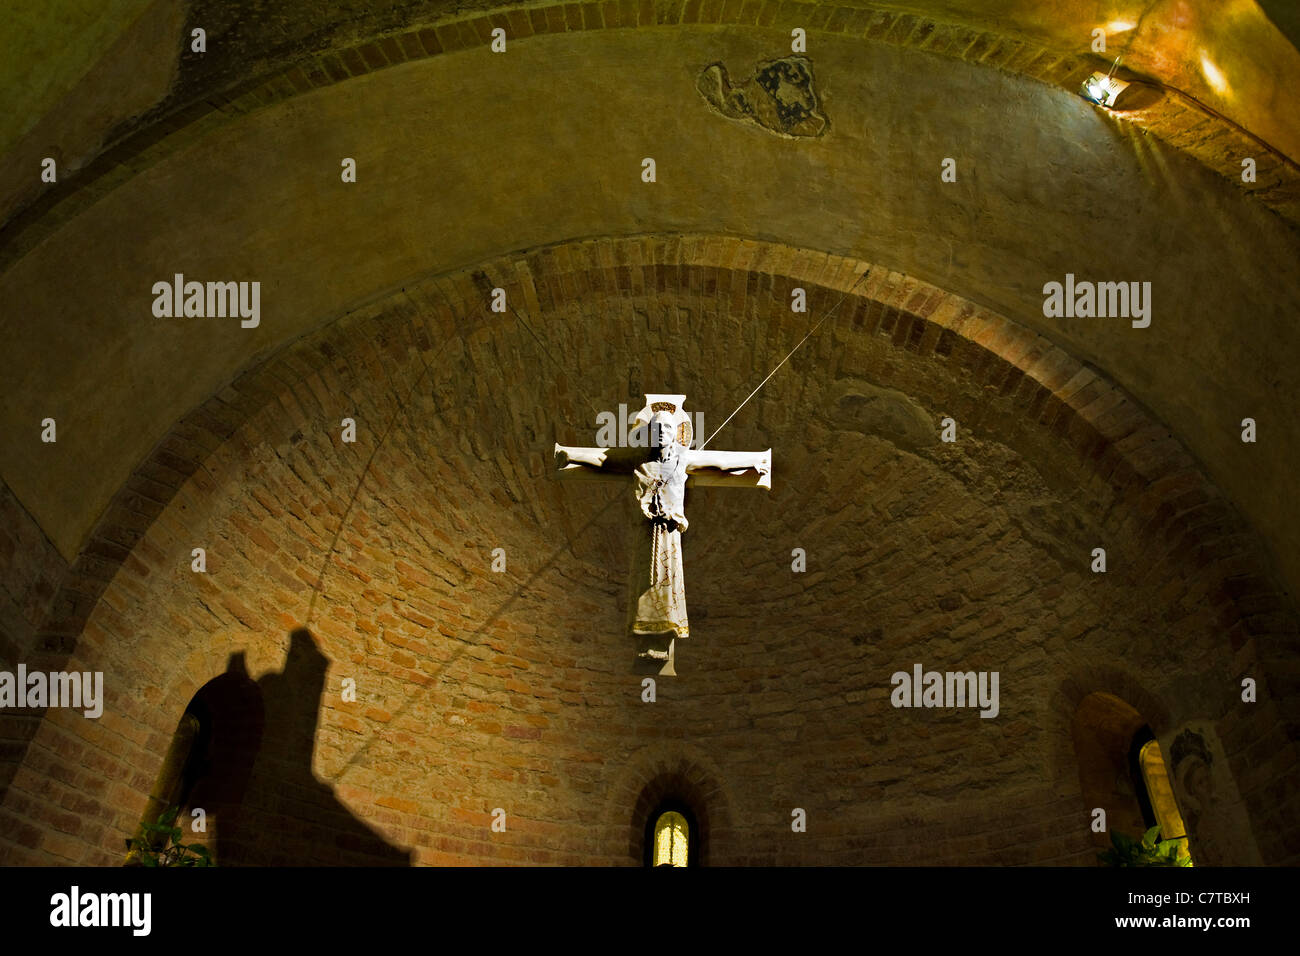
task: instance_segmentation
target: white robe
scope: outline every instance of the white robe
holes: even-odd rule
[[[650,460],[637,465],[634,474],[636,495],[650,532],[650,547],[648,552],[638,549],[635,565],[635,584],[637,591],[632,632],[638,635],[671,635],[678,638],[687,638],[688,630],[681,548],[681,533],[689,527],[684,511],[686,472],[683,448],[666,461]]]

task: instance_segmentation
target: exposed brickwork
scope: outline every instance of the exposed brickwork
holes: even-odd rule
[[[0,863],[118,862],[185,704],[239,652],[264,688],[285,672],[291,632],[305,624],[324,660],[287,700],[251,786],[249,819],[277,840],[262,862],[356,862],[370,830],[420,863],[635,863],[647,807],[675,787],[707,822],[709,863],[1093,863],[1070,720],[1093,689],[1121,695],[1161,734],[1191,717],[1216,723],[1267,863],[1299,859],[1293,681],[1296,623],[1240,521],[1179,445],[1124,394],[1047,341],[1001,317],[902,275],[816,252],[718,236],[651,236],[561,244],[430,278],[290,346],[185,417],[122,491],[60,593],[42,637],[54,664],[107,672],[104,718],[48,712],[0,806]],[[551,481],[551,441],[590,442],[597,412],[660,388],[684,391],[710,431],[832,307],[836,314],[720,435],[712,447],[774,449],[777,482],[770,497],[726,489],[693,491],[686,555],[692,634],[654,704],[643,703],[622,628],[629,547],[625,489]],[[890,674],[919,662],[928,669],[1001,671],[1001,716],[983,721],[974,710],[899,710],[889,706]],[[485,290],[499,284],[529,323],[485,311]],[[1260,678],[1260,704],[1240,705],[1235,691],[1243,674]],[[940,417],[958,421],[957,445],[936,441]],[[793,286],[808,289],[809,316],[789,313]],[[1109,574],[1087,572],[1094,546],[1107,547]],[[190,572],[190,550],[208,548],[208,575]],[[808,549],[808,573],[790,572],[791,548]],[[342,417],[357,419],[358,444],[339,441]],[[792,808],[808,811],[808,833],[790,833]],[[507,574],[490,573],[492,548],[506,548]],[[340,700],[342,678],[358,680],[358,702]],[[506,833],[489,829],[495,807],[507,811]]]

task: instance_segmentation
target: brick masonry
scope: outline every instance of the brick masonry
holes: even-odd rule
[[[264,694],[268,728],[247,792],[241,862],[637,863],[646,807],[670,791],[690,796],[705,828],[709,863],[1093,863],[1072,722],[1082,700],[1097,690],[1121,696],[1163,737],[1192,718],[1215,725],[1265,863],[1300,859],[1295,739],[1296,622],[1250,532],[1171,434],[1099,374],[1015,323],[911,278],[813,251],[715,235],[580,241],[530,251],[411,285],[283,349],[183,418],[127,482],[41,616],[51,577],[36,546],[3,550],[11,605],[28,610],[3,646],[26,648],[28,666],[106,671],[107,710],[98,722],[60,711],[3,718],[8,785],[0,805],[0,863],[114,863],[141,813],[176,722],[194,694],[238,658]],[[835,314],[711,446],[775,450],[772,495],[718,488],[693,492],[685,554],[692,633],[654,704],[643,703],[623,625],[629,518],[625,488],[551,481],[550,443],[593,441],[596,413],[654,390],[684,391],[711,431],[822,314]],[[974,710],[896,710],[889,705],[890,674],[921,662],[927,669],[1000,671],[1001,716],[983,721]],[[522,315],[488,313],[485,290],[501,285]],[[1239,680],[1259,679],[1260,703],[1239,703]],[[809,316],[789,312],[793,286],[809,290]],[[1107,547],[1109,573],[1089,574],[1090,550]],[[25,541],[21,516],[7,509],[6,540]],[[942,416],[958,422],[956,445],[936,440]],[[207,548],[208,574],[190,572],[191,548]],[[358,443],[340,442],[342,417],[358,421]],[[792,808],[807,810],[808,833],[790,833]],[[793,547],[807,549],[808,573],[791,573]],[[495,547],[507,551],[507,573],[489,571]],[[357,680],[358,701],[341,701],[343,678]],[[508,813],[505,833],[489,830],[496,807]]]

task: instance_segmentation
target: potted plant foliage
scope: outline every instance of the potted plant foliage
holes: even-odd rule
[[[1147,830],[1140,841],[1134,839],[1116,831],[1111,832],[1112,849],[1099,854],[1098,858],[1104,865],[1120,867],[1175,866],[1192,866],[1192,861],[1183,839],[1159,840],[1159,826]]]
[[[184,845],[180,842],[183,835],[182,829],[174,825],[179,808],[171,808],[160,815],[155,823],[142,823],[136,836],[126,841],[128,852],[127,865],[149,867],[209,867],[214,865],[208,848],[201,844]]]

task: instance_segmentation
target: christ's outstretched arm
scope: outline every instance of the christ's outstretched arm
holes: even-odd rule
[[[769,491],[771,487],[771,448],[761,452],[736,452],[705,450],[691,450],[686,453],[686,469],[692,485],[711,486],[759,487]]]
[[[646,449],[632,448],[564,446],[557,443],[554,447],[554,456],[560,476],[566,478],[603,478],[630,474],[646,457]]]

